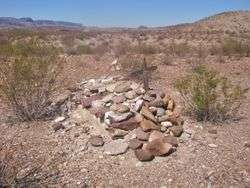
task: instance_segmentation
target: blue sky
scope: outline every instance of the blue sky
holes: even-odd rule
[[[250,10],[250,0],[0,0],[0,16],[23,17],[31,17],[35,19],[51,19],[56,20],[77,22],[85,25],[98,26],[126,26],[133,27],[142,25],[153,26],[162,26],[195,21],[204,17],[225,11],[236,10]]]

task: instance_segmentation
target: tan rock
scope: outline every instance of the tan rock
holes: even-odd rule
[[[158,131],[155,130],[151,132],[148,140],[150,142],[157,139],[161,139],[164,138],[164,134]]]
[[[181,135],[183,131],[183,127],[181,126],[174,126],[168,129],[173,133],[173,135],[177,137],[181,136]]]
[[[146,150],[150,152],[151,154],[155,156],[159,156],[166,155],[170,153],[172,149],[172,145],[163,141],[163,139],[157,139],[155,140],[154,140],[150,142],[146,145]]]
[[[138,160],[143,162],[146,161],[150,161],[154,159],[154,157],[149,151],[141,149],[137,149],[139,150],[135,150],[135,156],[136,156]]]
[[[178,141],[177,138],[170,135],[166,136],[163,138],[163,141],[170,144],[175,147],[179,146],[178,145]]]
[[[143,131],[148,132],[146,131],[156,130],[160,130],[160,126],[157,125],[153,122],[149,120],[145,119],[143,119],[141,123],[140,121],[140,125]]]
[[[143,106],[140,113],[142,114],[140,115],[142,115],[147,119],[153,121],[155,123],[157,123],[157,120],[153,114],[144,106]]]
[[[173,99],[169,100],[167,108],[167,110],[173,111],[175,107],[175,103]]]

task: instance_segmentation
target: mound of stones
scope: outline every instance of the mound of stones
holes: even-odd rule
[[[118,155],[126,153],[129,149],[133,151],[138,160],[143,161],[151,161],[157,156],[166,156],[175,151],[178,145],[178,141],[177,137],[180,137],[183,131],[183,121],[178,113],[175,112],[175,101],[167,94],[153,90],[145,91],[143,86],[133,81],[125,80],[120,77],[109,77],[104,78],[85,80],[80,83],[78,88],[71,95],[71,106],[69,110],[72,110],[73,106],[87,110],[96,117],[105,131],[109,135],[110,140],[106,142],[103,140],[104,135],[91,135],[89,141],[93,147],[103,147],[104,154],[113,155]],[[64,117],[57,117],[58,122],[64,121]]]

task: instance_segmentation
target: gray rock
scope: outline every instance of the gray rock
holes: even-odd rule
[[[107,103],[111,102],[114,96],[114,94],[108,94],[110,95],[106,95],[101,101],[105,103]]]
[[[91,136],[91,138],[89,140],[90,144],[95,147],[99,147],[104,145],[104,142],[102,137],[100,136]]]
[[[158,116],[164,116],[165,114],[165,109],[163,108],[157,108],[156,116],[160,117]]]
[[[113,132],[112,138],[113,140],[118,139],[123,139],[126,134],[127,136],[128,132],[128,131],[123,130],[119,129],[115,129],[114,134]]]
[[[124,140],[118,139],[120,140],[115,140],[108,143],[104,145],[104,152],[109,155],[114,155],[114,156],[118,155],[123,154],[128,150],[128,144],[123,141]]]
[[[143,143],[137,139],[131,139],[129,142],[129,148],[134,150],[142,147]]]
[[[116,123],[121,122],[127,120],[133,116],[133,113],[131,112],[120,114],[116,113],[112,111],[108,112],[104,114],[109,118],[110,118],[112,123]]]

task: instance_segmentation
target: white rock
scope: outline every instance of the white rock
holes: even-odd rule
[[[218,146],[215,144],[208,144],[209,147],[213,148],[217,148]]]
[[[134,111],[139,112],[141,109],[143,105],[144,101],[140,99],[141,100],[136,101],[135,105],[133,109]]]
[[[169,121],[164,121],[166,122],[161,122],[161,125],[167,128],[169,128],[173,126],[173,124]]]
[[[58,123],[64,121],[66,118],[62,116],[58,117],[53,121],[56,123]]]

